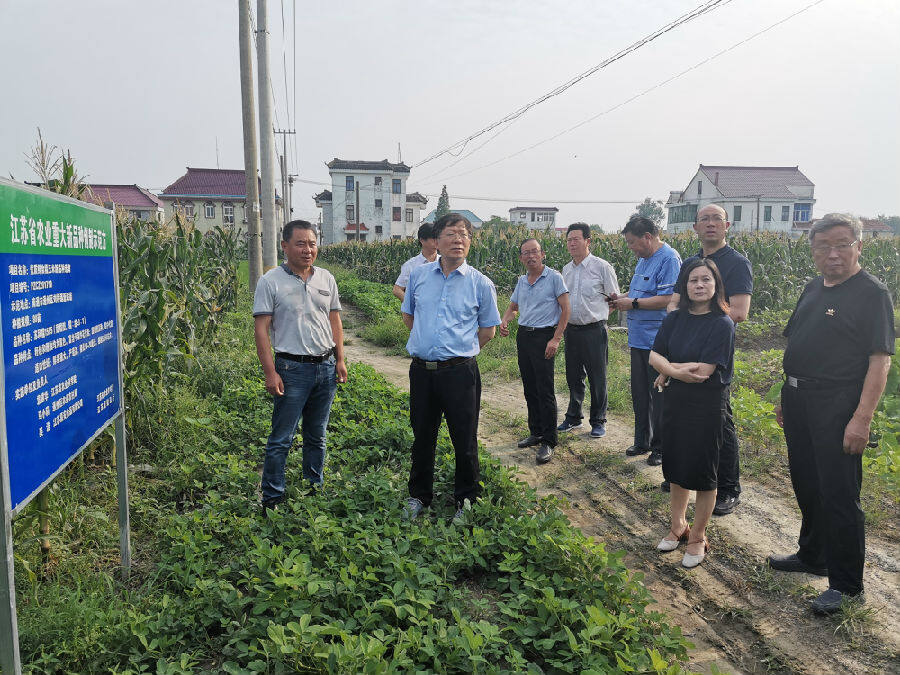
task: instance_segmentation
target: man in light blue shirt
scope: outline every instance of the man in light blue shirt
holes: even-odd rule
[[[457,214],[447,214],[434,224],[433,231],[441,258],[437,261],[420,266],[412,271],[401,309],[404,323],[411,331],[407,349],[413,358],[410,367],[410,419],[414,436],[408,498],[404,513],[406,519],[414,519],[433,499],[434,461],[437,436],[442,414],[446,420],[456,457],[454,496],[456,505],[455,524],[463,519],[465,500],[474,501],[480,494],[480,476],[477,447],[477,428],[480,409],[481,379],[475,357],[492,337],[500,321],[494,284],[488,278],[465,262],[470,246],[472,225],[466,218]]]
[[[426,222],[418,230],[417,236],[421,247],[421,252],[408,260],[403,264],[393,287],[393,294],[402,302],[404,298],[410,275],[413,270],[422,265],[433,262],[437,259],[437,243],[433,235],[432,226]]]
[[[681,265],[680,255],[660,239],[658,226],[646,217],[632,216],[622,231],[628,246],[639,259],[626,296],[611,294],[610,307],[627,312],[628,342],[631,353],[631,391],[635,418],[634,444],[626,450],[626,455],[634,456],[650,452],[647,463],[654,466],[662,463],[661,427],[662,395],[652,385],[658,374],[649,364],[649,356],[656,334],[666,315],[666,308],[674,291]]]
[[[509,322],[519,313],[516,341],[518,362],[528,413],[529,436],[518,442],[520,448],[539,446],[536,452],[536,462],[542,464],[549,461],[557,441],[557,430],[556,426],[557,406],[554,383],[554,371],[555,357],[569,318],[570,311],[568,290],[560,273],[544,265],[545,254],[539,241],[529,237],[520,246],[520,260],[528,272],[519,277],[508,307],[504,313],[499,330],[501,336],[509,336]]]

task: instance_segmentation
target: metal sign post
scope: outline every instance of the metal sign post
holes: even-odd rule
[[[130,546],[122,371],[121,313],[119,303],[115,216],[111,210],[0,178],[0,411],[0,641],[0,666],[4,675],[20,675],[13,562],[12,519],[114,420],[116,425],[116,447],[121,557],[125,575],[130,568]]]

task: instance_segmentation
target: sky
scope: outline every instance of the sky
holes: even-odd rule
[[[412,167],[406,190],[429,195],[429,211],[446,183],[452,208],[469,209],[484,220],[520,204],[559,207],[558,223],[584,221],[617,231],[645,196],[665,201],[670,190],[683,190],[700,165],[797,166],[816,185],[813,216],[843,210],[866,216],[900,214],[900,2],[889,0],[725,0],[719,8],[670,31],[502,126],[435,160],[423,161],[556,88],[702,4],[702,0],[520,0],[505,2],[422,0],[340,1],[268,0],[271,69],[277,127],[298,130],[288,149],[290,171],[300,178],[293,191],[294,217],[319,219],[312,195],[330,183],[325,163],[333,159],[402,161]],[[25,159],[41,130],[45,141],[70,150],[87,182],[137,184],[159,192],[191,167],[243,168],[243,149],[238,50],[238,2],[223,0],[0,0],[1,61],[0,173],[22,180],[36,179]],[[521,151],[591,118],[596,119],[532,149]]]

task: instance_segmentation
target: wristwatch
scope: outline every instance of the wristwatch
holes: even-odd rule
[[[634,298],[632,301],[632,308],[636,310],[637,309],[639,309],[638,298]]]

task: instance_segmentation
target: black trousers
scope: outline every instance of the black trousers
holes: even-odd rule
[[[862,477],[862,456],[846,454],[842,450],[844,430],[859,403],[862,384],[821,389],[797,389],[785,384],[781,396],[790,470],[793,487],[802,515],[798,557],[810,566],[829,568],[829,586],[845,594],[853,595],[862,591],[865,546],[864,515],[859,501]]]
[[[546,345],[554,335],[555,327],[542,328],[532,331],[525,330],[520,326],[517,333],[517,344],[518,362],[527,406],[529,434],[538,438],[551,447],[555,447],[557,443],[557,406],[554,382],[554,372],[555,356],[549,359],[545,358]]]
[[[741,491],[739,480],[739,448],[735,422],[730,400],[730,385],[724,391],[725,403],[725,412],[723,424],[723,443],[719,454],[718,471],[718,496],[738,496]]]
[[[464,499],[476,500],[480,493],[480,474],[477,444],[477,432],[481,394],[481,378],[475,357],[467,361],[445,368],[430,370],[413,362],[410,367],[410,419],[414,437],[412,449],[412,464],[408,486],[410,496],[420,499],[426,506],[432,502],[436,443],[442,415],[446,420],[456,460],[454,495],[457,506],[461,506]]]
[[[634,443],[636,447],[662,452],[662,438],[661,440],[663,394],[657,391],[653,384],[659,373],[649,365],[649,356],[650,350],[631,348],[630,353],[631,368],[630,383],[635,421],[634,428]]]
[[[566,378],[569,391],[569,404],[565,416],[566,420],[572,423],[580,423],[583,417],[582,410],[585,393],[585,374],[588,379],[591,397],[589,419],[591,426],[605,424],[608,404],[607,386],[608,336],[605,321],[593,327],[584,329],[570,325],[565,331],[565,354]]]

